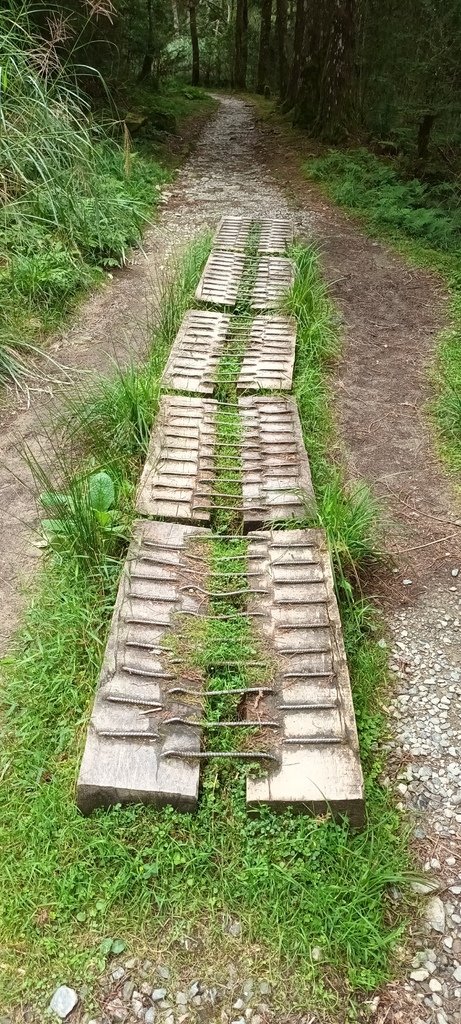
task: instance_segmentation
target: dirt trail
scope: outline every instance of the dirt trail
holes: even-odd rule
[[[197,146],[172,187],[165,191],[161,215],[144,240],[144,255],[137,253],[129,269],[116,275],[82,307],[72,326],[55,341],[54,352],[80,382],[88,371],[107,373],[110,359],[122,361],[142,350],[155,309],[156,280],[167,259],[205,225],[213,227],[224,213],[292,217],[301,236],[316,240],[321,248],[325,272],[344,324],[344,350],[335,392],[340,439],[351,477],[364,477],[383,500],[391,521],[387,543],[397,554],[398,571],[382,582],[390,597],[406,601],[408,611],[389,612],[389,624],[397,643],[395,658],[399,694],[412,711],[403,725],[398,714],[393,749],[397,767],[424,764],[438,784],[426,785],[426,777],[402,784],[406,802],[425,816],[419,834],[424,856],[432,855],[442,841],[445,853],[455,849],[461,824],[456,785],[449,781],[454,750],[461,740],[455,704],[460,690],[460,581],[451,572],[461,566],[461,537],[452,489],[434,453],[425,407],[428,397],[427,368],[433,356],[434,336],[446,315],[439,285],[429,274],[408,268],[382,245],[366,238],[349,218],[326,202],[300,172],[300,150],[277,130],[260,123],[253,107],[238,98],[222,98],[217,112],[203,130]],[[29,410],[9,404],[3,408],[0,477],[0,506],[4,543],[0,558],[0,599],[3,611],[0,640],[5,644],[23,606],[25,584],[37,556],[30,529],[37,515],[32,493],[10,474],[26,475],[17,448],[46,439],[43,423],[55,419],[63,397],[59,387],[51,395],[33,394]],[[443,1006],[447,1021],[457,1020],[449,979],[457,962],[447,948],[437,959],[438,977],[443,978]],[[417,999],[422,1021],[436,1020],[437,1005],[428,990],[421,993],[414,984],[405,994],[401,988],[392,993],[393,1009],[406,999]],[[460,944],[453,898],[446,912],[447,936]],[[428,705],[416,736],[412,730],[420,706]],[[452,873],[444,861],[439,877],[453,885]]]

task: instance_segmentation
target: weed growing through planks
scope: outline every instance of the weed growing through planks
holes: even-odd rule
[[[88,389],[69,399],[67,430],[68,436],[78,440],[91,455],[102,464],[126,475],[131,481],[136,482],[148,445],[160,398],[160,382],[170,349],[185,313],[191,304],[196,286],[211,246],[211,237],[207,233],[192,243],[173,269],[173,277],[164,286],[159,301],[159,316],[144,364],[137,365],[131,364],[127,368],[115,367],[114,375],[99,379]]]
[[[459,475],[461,468],[461,281],[458,256],[461,234],[461,226],[458,184],[431,184],[414,178],[408,180],[387,162],[362,149],[347,153],[335,151],[304,164],[306,175],[317,181],[335,201],[359,217],[371,234],[386,239],[413,265],[434,270],[441,274],[448,288],[451,299],[449,328],[442,331],[432,377],[436,395],[431,407],[439,437],[441,451],[449,466]]]
[[[83,819],[74,804],[74,785],[115,593],[116,565],[109,563],[108,576],[82,574],[74,557],[49,559],[24,625],[3,668],[7,731],[1,751],[0,828],[4,911],[0,925],[2,947],[1,998],[4,1005],[37,997],[37,984],[45,986],[39,1008],[48,1004],[50,991],[61,978],[92,984],[104,967],[99,946],[104,937],[116,935],[132,943],[135,956],[168,959],[183,979],[200,970],[212,984],[229,963],[237,963],[243,975],[267,976],[272,982],[277,1009],[322,1007],[345,1017],[354,1013],[354,993],[372,990],[391,975],[391,956],[401,937],[410,865],[404,828],[387,792],[377,782],[381,766],[375,747],[382,728],[378,699],[387,655],[374,641],[373,622],[365,605],[339,594],[360,735],[367,794],[368,822],[361,834],[328,820],[261,809],[249,816],[246,809],[244,773],[224,766],[207,769],[197,815],[183,817],[169,808],[160,811],[140,806],[103,810]],[[296,386],[306,438],[317,432],[311,455],[319,509],[326,484],[337,470],[327,464],[333,431],[328,411],[327,366],[337,347],[334,322],[312,253],[303,262],[310,284],[297,278],[297,295],[303,295],[302,308],[291,298],[291,307],[302,328],[296,370]],[[206,626],[201,655],[214,689],[218,689],[218,660],[253,659],[253,642],[242,614],[224,631],[214,619]],[[211,545],[217,607],[228,607],[223,591],[239,589],[236,578],[249,582],[245,538],[218,536]],[[237,918],[242,926],[238,944],[223,928],[223,918]],[[29,968],[23,976],[16,971],[18,947]],[[181,951],[198,936],[198,953]],[[221,712],[236,711],[229,693]],[[216,713],[215,697],[210,697],[207,717]],[[320,960],[314,962],[313,947],[320,948]],[[335,531],[342,536],[345,527],[338,521]]]

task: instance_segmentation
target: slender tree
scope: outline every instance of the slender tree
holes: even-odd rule
[[[152,75],[152,69],[154,56],[153,37],[153,9],[152,0],[146,0],[147,27],[146,40],[146,47],[143,62],[139,76],[139,81],[144,81]]]
[[[192,85],[197,86],[200,84],[200,56],[197,23],[197,10],[198,0],[189,0],[188,6],[189,12],[190,31],[192,50]]]
[[[287,26],[287,0],[276,0],[276,15],[275,30],[277,42],[278,64],[278,78],[279,94],[281,98],[285,95],[287,80],[287,61],[286,48]]]
[[[288,110],[294,106],[298,98],[300,87],[304,53],[304,42],[306,29],[307,7],[307,0],[297,0],[296,4],[295,15],[293,43],[293,51],[291,69],[284,98],[284,107]]]
[[[267,82],[267,76],[269,64],[271,31],[272,9],[272,0],[261,0],[260,36],[259,39],[259,51],[257,77],[257,92],[264,93]]]
[[[324,7],[325,18],[324,25],[324,35],[326,42],[326,53],[320,83],[320,93],[317,120],[318,134],[332,141],[338,141],[346,135],[353,119],[354,107],[354,65],[356,38],[355,28],[357,0],[326,0]]]
[[[246,89],[246,83],[248,56],[248,0],[237,0],[236,4],[235,25],[234,50],[234,84],[237,89]]]

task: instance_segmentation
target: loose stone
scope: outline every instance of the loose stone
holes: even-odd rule
[[[63,1020],[70,1014],[77,1004],[78,1000],[78,996],[76,991],[66,985],[62,985],[56,989],[49,1004],[49,1008],[58,1016]]]

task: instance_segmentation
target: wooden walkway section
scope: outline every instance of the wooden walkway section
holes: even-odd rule
[[[202,276],[196,291],[196,298],[201,301],[215,305],[231,307],[235,305],[242,281],[245,259],[243,254],[213,250],[210,255],[205,266]]]
[[[289,391],[292,386],[296,341],[296,324],[294,320],[283,316],[260,315],[254,319],[250,329],[249,336],[237,382],[237,391],[248,393],[264,390]]]
[[[210,521],[214,475],[214,450],[216,435],[216,418],[217,404],[214,400],[177,396],[162,396],[137,494],[136,505],[137,512],[147,516],[200,525],[208,525]]]
[[[315,514],[315,497],[296,401],[288,392],[292,387],[296,341],[296,321],[276,311],[294,280],[294,265],[285,254],[294,237],[289,221],[227,217],[222,222],[195,295],[200,302],[223,307],[221,311],[190,309],[179,329],[162,378],[162,389],[187,394],[162,394],[137,494],[136,510],[145,519],[137,520],[121,580],[77,786],[77,803],[85,814],[98,806],[140,801],[191,812],[198,804],[200,763],[212,757],[262,762],[268,773],[247,778],[247,803],[250,810],[264,803],[278,810],[289,808],[316,815],[347,816],[355,827],[364,823],[364,795],[353,703],[330,560],[324,531],[299,527]],[[210,726],[202,699],[207,683],[191,656],[195,637],[190,625],[206,619],[210,594],[217,596],[209,566],[212,516],[223,498],[248,542],[245,571],[237,570],[224,594],[232,609],[214,617],[232,620],[248,613],[268,665],[268,685],[240,687],[229,692],[242,695],[243,718],[214,722],[211,730],[252,725],[251,747],[222,751],[200,745]],[[230,440],[217,433],[218,413],[238,418],[240,426]],[[241,493],[236,495],[228,479],[238,483]],[[242,316],[231,315],[237,303]],[[226,469],[217,476],[218,463]]]
[[[249,778],[247,782],[247,803],[251,808],[266,803],[279,810],[290,807],[321,815],[330,813],[336,818],[346,814],[354,825],[360,826],[364,819],[364,793],[352,696],[329,556],[324,532],[318,529],[253,533],[249,535],[248,562],[253,576],[253,586],[259,592],[248,599],[248,611],[256,616],[254,622],[275,667],[274,685],[278,698],[277,706],[283,725],[279,767],[264,777]]]
[[[315,508],[315,499],[308,460],[304,445],[296,402],[292,397],[271,398],[249,397],[239,399],[238,406],[241,420],[242,510],[244,529],[249,530],[277,521],[303,517]]]
[[[230,317],[223,313],[206,310],[191,310],[186,314],[174,343],[162,377],[162,384],[165,389],[189,392],[202,395],[211,396],[215,385],[218,367],[223,354],[230,323]]]
[[[218,227],[213,246],[214,250],[218,250],[244,252],[249,243],[252,226],[256,223],[249,217],[240,217],[228,216],[223,218]],[[290,221],[283,219],[264,219],[259,222],[260,232],[257,245],[258,253],[265,254],[284,254],[287,248],[293,241],[293,226]]]
[[[199,768],[186,760],[162,758],[164,749],[185,749],[196,753],[200,748],[200,729],[168,723],[188,710],[173,691],[185,683],[170,654],[175,635],[181,634],[189,615],[206,615],[207,606],[202,594],[187,585],[206,586],[205,561],[200,558],[202,538],[209,535],[207,530],[172,524],[139,521],[134,524],[133,537],[121,579],[77,785],[77,804],[85,814],[96,807],[131,802],[153,803],[159,806],[170,804],[182,811],[193,811],[198,803]],[[196,671],[193,682],[200,693],[201,681]]]
[[[271,309],[277,307],[294,282],[294,266],[289,258],[278,256],[262,256],[258,263],[255,281],[252,292],[251,303],[252,309],[257,310]]]

